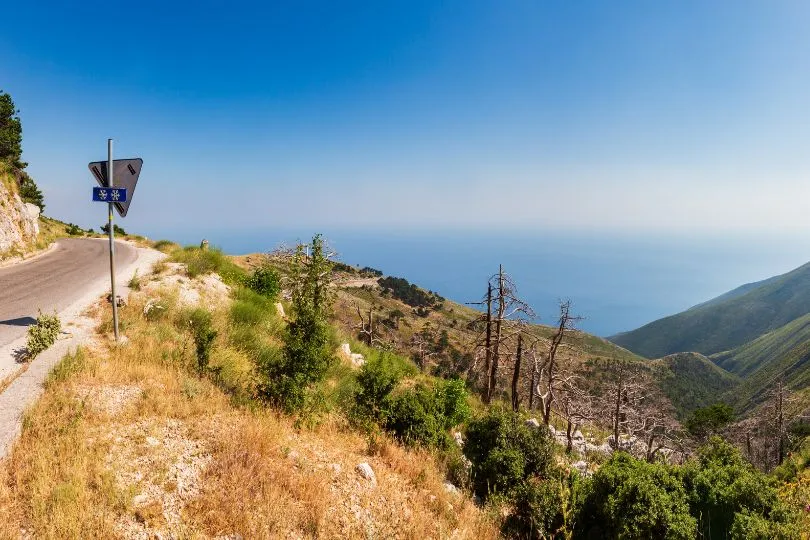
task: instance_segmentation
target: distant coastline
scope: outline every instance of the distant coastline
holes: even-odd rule
[[[522,297],[534,307],[541,323],[553,323],[558,298],[571,298],[576,312],[584,316],[581,329],[597,335],[606,336],[633,329],[661,317],[681,311],[747,283],[785,272],[810,260],[810,250],[786,239],[782,242],[771,239],[710,239],[674,241],[670,238],[590,237],[541,233],[463,233],[455,231],[417,232],[395,232],[331,231],[326,228],[322,231],[345,263],[375,267],[390,275],[398,276],[459,302],[477,301],[483,295],[486,280],[501,263],[517,282]],[[202,236],[231,255],[267,251],[283,243],[290,244],[307,239],[307,231],[267,230],[181,234],[177,237],[183,243],[199,243]]]

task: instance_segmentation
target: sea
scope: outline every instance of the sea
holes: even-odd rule
[[[647,235],[563,232],[424,230],[413,231],[349,230],[326,230],[317,231],[270,229],[197,231],[173,231],[171,237],[188,244],[198,244],[203,237],[230,254],[264,252],[310,239],[315,232],[322,233],[336,253],[338,259],[348,264],[373,267],[393,276],[401,277],[459,303],[479,302],[485,294],[487,281],[501,264],[517,285],[519,296],[532,306],[540,323],[554,324],[561,299],[571,299],[574,313],[583,317],[579,325],[582,330],[604,337],[636,328],[661,317],[676,313],[744,284],[784,273],[810,261],[810,232],[806,235]]]

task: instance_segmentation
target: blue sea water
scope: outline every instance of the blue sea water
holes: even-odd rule
[[[553,324],[559,299],[570,298],[575,312],[585,318],[580,325],[583,330],[603,336],[633,329],[658,318],[678,312],[746,283],[786,272],[810,260],[810,236],[732,237],[693,238],[669,236],[592,235],[564,233],[426,231],[404,232],[323,230],[325,236],[345,263],[378,268],[388,275],[399,276],[458,302],[479,302],[486,290],[486,281],[502,264],[518,285],[520,295],[533,306],[541,322]],[[175,232],[171,235],[187,243],[199,243],[202,236],[231,255],[271,250],[283,242],[290,246],[313,235],[308,231],[274,230],[248,231],[207,231]]]

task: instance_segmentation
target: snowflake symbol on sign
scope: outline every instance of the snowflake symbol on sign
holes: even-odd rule
[[[114,201],[118,201],[120,197],[119,192],[118,190],[112,190],[112,198]]]
[[[100,190],[99,193],[99,198],[103,200],[106,200],[107,198],[107,191],[105,190]]]

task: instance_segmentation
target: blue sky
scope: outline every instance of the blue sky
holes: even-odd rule
[[[0,34],[0,88],[11,93],[22,113],[25,160],[46,193],[49,214],[97,228],[105,213],[89,201],[92,182],[85,163],[105,157],[106,137],[114,137],[117,157],[142,156],[145,166],[125,227],[160,237],[201,227],[239,229],[269,227],[352,229],[492,228],[611,233],[724,234],[754,231],[797,232],[810,226],[810,106],[810,3],[769,1],[590,2],[469,0],[456,2],[139,2],[17,2],[2,9],[7,23]]]

